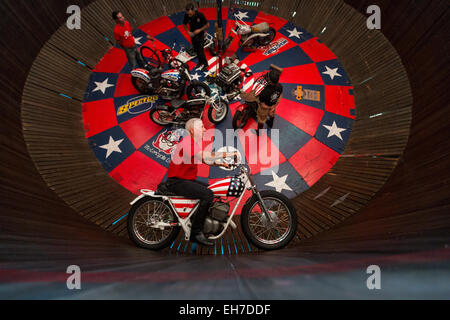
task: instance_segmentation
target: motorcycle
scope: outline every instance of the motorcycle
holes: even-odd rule
[[[208,96],[203,93],[199,93],[194,97],[186,101],[177,99],[171,101],[169,105],[158,105],[151,110],[149,115],[152,121],[157,124],[163,126],[168,126],[172,125],[181,127],[185,125],[188,120],[194,118],[202,118],[205,107],[209,104],[208,117],[209,121],[215,124],[221,123],[226,117],[228,113],[228,104],[224,99],[220,98],[217,92],[213,96]]]
[[[229,227],[236,229],[236,225],[232,220],[245,194],[245,189],[251,190],[252,194],[243,207],[240,218],[243,234],[255,246],[264,250],[272,250],[284,248],[293,238],[296,232],[297,224],[297,218],[296,211],[291,201],[281,193],[270,190],[259,191],[247,166],[238,163],[236,155],[233,159],[225,159],[234,169],[239,168],[239,174],[235,176],[226,178],[210,185],[209,189],[214,192],[214,199],[209,209],[203,228],[203,232],[208,239],[213,240],[221,238]],[[127,222],[127,226],[129,237],[137,246],[152,250],[160,250],[172,244],[182,229],[185,236],[185,241],[189,241],[191,232],[192,218],[199,206],[199,200],[182,197],[169,192],[163,182],[156,191],[142,189],[140,195],[132,201]],[[230,202],[238,200],[230,214]]]
[[[231,101],[240,94],[240,90],[245,79],[250,77],[254,74],[248,70],[246,73],[246,68],[238,67],[239,60],[227,57],[225,60],[225,65],[218,75],[214,77],[212,75],[208,76],[206,81],[210,83],[215,83],[224,92],[226,97],[228,101]]]
[[[258,99],[254,102],[245,102],[238,106],[232,120],[232,125],[235,130],[244,128],[250,118],[257,118]],[[270,70],[256,79],[252,87],[251,91],[254,91],[255,96],[258,97],[260,94],[268,84],[268,74],[273,70],[277,72],[282,73],[283,69],[275,65],[271,64],[270,66]]]
[[[240,129],[244,128],[250,118],[255,118],[256,120],[257,114],[258,102],[251,102],[249,103],[245,102],[238,106],[232,120],[232,125],[234,130]],[[255,90],[255,95],[259,95],[264,88],[268,84],[264,74],[255,81],[251,90]]]
[[[202,82],[192,79],[190,74],[188,65],[180,60],[172,57],[170,49],[162,50],[164,59],[172,69],[163,72],[161,65],[161,60],[154,50],[143,45],[141,52],[147,61],[145,68],[137,68],[131,71],[131,80],[134,87],[141,93],[149,95],[157,94],[164,100],[180,99],[184,95],[185,91],[189,99],[199,93],[210,95],[211,91],[208,85]],[[149,58],[143,54],[146,49],[152,52]]]
[[[276,35],[276,30],[272,27],[266,22],[264,22],[251,26],[245,23],[239,16],[235,15],[237,19],[235,27],[230,31],[240,38],[240,46],[244,48],[255,48],[265,46],[270,44],[274,39]],[[223,45],[224,51],[226,51],[235,38],[231,33],[225,40]]]

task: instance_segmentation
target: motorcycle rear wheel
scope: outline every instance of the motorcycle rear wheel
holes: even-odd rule
[[[161,61],[157,53],[152,49],[146,46],[142,46],[140,49],[140,53],[147,65],[152,68],[160,68],[161,66]]]
[[[272,223],[265,217],[258,197],[254,194],[242,209],[241,218],[241,225],[244,234],[253,245],[264,250],[274,250],[283,248],[292,240],[296,233],[297,227],[297,216],[295,208],[290,200],[285,196],[278,192],[270,190],[262,190],[260,194],[269,213],[272,220]]]
[[[166,202],[161,199],[146,196],[133,205],[128,215],[127,226],[129,236],[132,241],[139,247],[152,250],[160,250],[170,245],[177,237],[182,227],[176,225],[169,227],[165,227],[162,229],[154,227],[156,222],[175,223],[179,223],[173,211]]]

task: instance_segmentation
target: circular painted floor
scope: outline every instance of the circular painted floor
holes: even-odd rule
[[[249,89],[257,76],[274,64],[285,69],[280,80],[284,88],[282,101],[278,108],[273,129],[279,129],[279,142],[273,142],[270,130],[259,139],[267,141],[266,147],[271,159],[277,159],[268,166],[257,159],[256,163],[250,165],[255,181],[261,189],[277,190],[292,198],[311,187],[334,165],[344,150],[350,135],[355,115],[353,88],[345,71],[335,55],[316,37],[283,19],[255,11],[240,10],[232,11],[225,8],[223,12],[223,24],[228,35],[235,22],[235,15],[239,15],[248,24],[268,21],[277,31],[276,38],[271,45],[252,52],[245,52],[238,48],[237,38],[231,45],[226,55],[236,54],[242,63],[253,72],[254,76],[245,80],[244,89]],[[169,141],[173,130],[156,125],[148,118],[149,109],[163,101],[137,93],[131,84],[129,67],[124,51],[118,48],[111,48],[95,67],[87,87],[82,107],[86,137],[96,156],[110,176],[125,188],[136,194],[142,189],[153,189],[165,178],[170,160],[170,153],[177,144]],[[167,17],[161,17],[138,28],[134,33],[138,44],[152,46],[145,42],[147,33],[157,39],[157,49],[169,48],[175,40],[186,47],[190,47],[190,40],[182,25],[184,11]],[[211,182],[234,173],[203,165],[199,172],[199,180]],[[257,138],[251,134],[244,142],[244,135],[238,135],[233,144],[247,160],[252,156],[251,150]],[[232,117],[240,101],[230,102],[230,111],[225,121],[214,127],[225,134],[225,130],[231,128]],[[209,33],[212,35],[217,12],[215,8],[200,9],[210,22]],[[206,52],[211,70],[217,66],[217,60]],[[123,106],[139,99],[141,103],[125,112]],[[204,72],[192,70],[192,74],[201,81],[206,76]],[[251,121],[244,129],[256,128],[255,122]],[[214,128],[204,116],[205,127]],[[209,148],[215,150],[214,140],[210,140]],[[197,60],[190,64],[191,70]]]

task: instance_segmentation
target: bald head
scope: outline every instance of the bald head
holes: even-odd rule
[[[198,118],[194,118],[189,120],[188,120],[185,127],[186,129],[194,139],[198,140],[202,140],[203,136],[204,128],[202,120]]]

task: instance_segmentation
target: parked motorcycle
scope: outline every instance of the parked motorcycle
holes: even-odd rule
[[[206,96],[203,92],[187,100],[182,100],[176,99],[171,101],[169,105],[158,105],[151,110],[149,115],[152,121],[161,126],[184,126],[189,119],[196,118],[202,118],[204,109],[209,105],[208,116],[209,121],[215,124],[221,123],[226,117],[228,112],[228,104],[226,101],[219,97],[218,92],[211,96]]]
[[[232,122],[233,129],[235,130],[244,128],[250,118],[257,118],[257,113],[258,103],[256,102],[248,103],[244,101],[240,106],[238,106],[233,117]],[[251,90],[255,90],[255,94],[258,95],[264,89],[267,84],[267,81],[264,74],[255,81]]]
[[[236,229],[236,225],[232,220],[243,198],[246,189],[251,191],[253,195],[247,201],[243,207],[240,219],[243,233],[250,242],[257,247],[264,250],[271,250],[283,248],[290,242],[296,233],[297,223],[296,211],[291,201],[285,196],[279,192],[268,190],[259,191],[247,166],[238,163],[237,157],[226,162],[239,169],[239,175],[221,180],[209,186],[215,195],[204,225],[203,232],[208,239],[215,240],[223,236],[229,227]],[[191,221],[199,206],[199,200],[181,197],[167,191],[166,184],[160,184],[157,191],[142,189],[142,194],[132,201],[127,223],[129,236],[136,245],[143,248],[154,250],[159,250],[171,245],[182,229],[185,235],[185,240],[189,242],[191,231]],[[230,202],[237,198],[238,200],[230,214]]]
[[[231,30],[235,35],[230,34],[225,40],[223,46],[225,52],[237,35],[240,40],[240,46],[243,48],[255,48],[268,45],[273,41],[276,35],[276,30],[272,27],[266,22],[264,22],[251,26],[245,23],[239,16],[235,15],[237,19],[235,27]]]
[[[246,72],[246,68],[238,67],[239,60],[227,57],[225,60],[225,65],[221,71],[215,77],[211,76],[207,77],[207,81],[211,83],[215,83],[219,87],[225,95],[228,101],[231,101],[240,94],[240,91],[245,78],[252,77],[253,73],[249,71]]]
[[[151,95],[158,94],[162,99],[167,100],[180,99],[184,94],[186,90],[187,97],[192,97],[199,93],[203,93],[206,95],[210,95],[211,91],[208,85],[202,82],[195,80],[193,80],[190,74],[188,65],[177,59],[171,59],[169,66],[174,68],[166,71],[161,68],[161,62],[155,58],[150,58],[145,68],[137,68],[131,71],[131,80],[134,87],[141,93]],[[142,50],[152,50],[148,47],[144,47],[140,49]]]
[[[238,106],[232,120],[232,125],[235,130],[244,128],[250,118],[255,118],[256,120],[257,114],[259,101],[258,99],[253,102],[248,102],[244,101],[240,106]],[[284,69],[272,64],[270,66],[270,70],[256,79],[251,89],[254,93],[257,98],[268,84],[268,79],[270,72],[276,71],[280,76]]]

